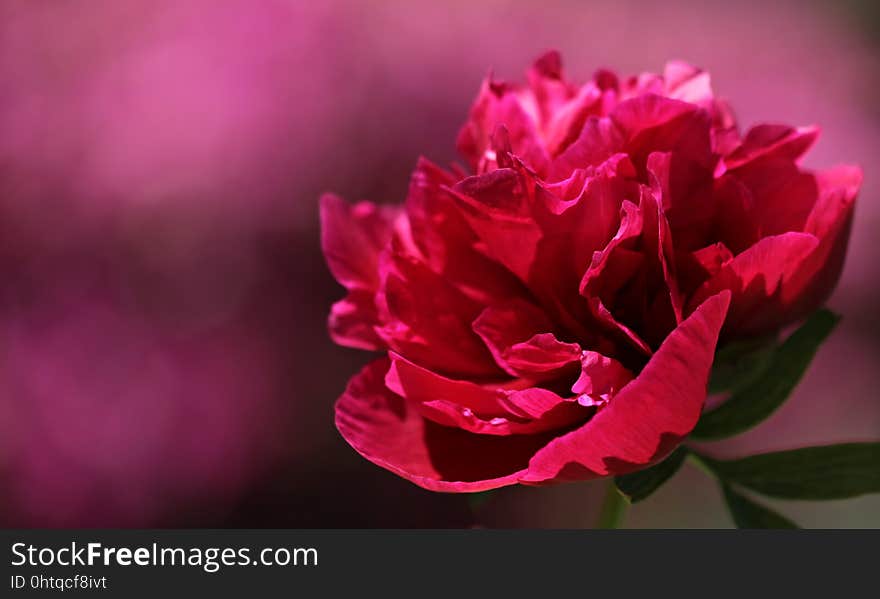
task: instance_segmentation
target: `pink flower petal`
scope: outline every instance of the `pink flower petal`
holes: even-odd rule
[[[386,344],[375,331],[380,324],[375,304],[375,292],[367,290],[354,289],[345,298],[333,304],[328,320],[328,328],[333,341],[343,346],[368,350],[377,350],[386,348]]]
[[[388,390],[383,381],[388,365],[387,359],[379,359],[369,364],[351,380],[336,405],[336,426],[343,437],[361,455],[372,462],[429,490],[451,492],[478,492],[516,483],[525,470],[531,456],[552,437],[553,433],[502,436],[480,435],[436,424],[426,420],[410,402]]]
[[[504,303],[486,308],[473,323],[473,329],[483,339],[499,366],[512,376],[541,380],[559,375],[566,367],[579,359],[580,348],[577,344],[561,342],[551,333],[556,327],[543,311],[531,303],[521,299],[515,298]]]
[[[718,273],[701,286],[690,300],[691,310],[707,299],[725,289],[732,291],[731,303],[724,329],[726,334],[746,334],[753,335],[769,332],[789,323],[790,309],[796,290],[788,287],[803,262],[817,246],[818,240],[811,234],[789,232],[781,235],[766,237],[724,265]]]
[[[582,405],[597,405],[606,402],[628,383],[633,379],[633,374],[616,360],[592,351],[584,351],[581,356],[581,373],[578,379],[572,387],[572,391],[581,396],[588,396],[591,401],[586,404],[579,398]]]
[[[498,368],[484,344],[471,328],[471,324],[483,307],[480,303],[468,297],[444,278],[431,270],[417,258],[394,252],[389,256],[385,266],[384,283],[379,303],[383,327],[376,331],[389,347],[434,370],[450,374],[478,376],[491,376],[500,374]]]
[[[361,202],[352,206],[334,194],[325,194],[321,199],[320,205],[322,234],[321,239],[323,251],[329,267],[337,281],[348,289],[354,288],[375,289],[378,285],[378,257],[391,238],[394,220],[400,212],[399,208],[387,207],[380,207],[368,202]]]
[[[819,132],[818,127],[808,127],[796,128],[785,125],[771,124],[762,124],[751,128],[746,134],[740,146],[724,157],[723,161],[727,170],[735,169],[753,161],[761,159],[784,159],[790,161],[795,161],[808,151],[818,138]]]
[[[375,332],[376,327],[381,326],[374,299],[379,283],[379,255],[391,239],[394,223],[400,213],[398,208],[379,207],[366,201],[352,206],[332,194],[322,196],[320,207],[322,234],[322,248],[329,267],[334,276],[349,292],[347,297],[333,305],[328,322],[331,337],[341,345],[362,349],[374,350],[385,348],[385,343]]]
[[[862,171],[857,167],[840,167],[818,174],[817,179],[820,190],[819,198],[805,225],[805,232],[816,236],[820,243],[802,263],[789,282],[790,294],[794,299],[789,316],[792,321],[805,317],[824,303],[836,285],[841,273],[847,248],[853,215],[855,200],[862,183]]]
[[[519,480],[524,483],[539,484],[554,481],[579,480],[634,471],[662,459],[693,429],[700,415],[706,395],[706,384],[713,359],[717,338],[726,314],[729,301],[729,293],[725,292],[707,300],[667,338],[639,375],[622,390],[586,424],[551,441],[536,453],[529,463],[528,472]]]
[[[581,353],[581,347],[576,343],[565,343],[560,341],[551,333],[540,333],[523,342],[517,343],[508,348],[504,353],[503,358],[506,364],[517,376],[537,381],[560,376],[578,361]]]

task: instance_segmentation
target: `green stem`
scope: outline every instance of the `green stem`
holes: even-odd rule
[[[611,479],[607,487],[604,499],[601,508],[597,528],[602,529],[614,529],[619,528],[623,520],[628,504],[624,497],[618,490],[613,479]]]
[[[694,466],[700,470],[705,474],[711,478],[717,479],[717,476],[702,459],[700,455],[695,452],[691,451],[688,454],[687,458]]]

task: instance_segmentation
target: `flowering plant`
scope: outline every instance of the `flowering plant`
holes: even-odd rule
[[[330,333],[339,344],[384,353],[352,379],[336,406],[336,424],[343,437],[365,458],[429,490],[473,493],[513,484],[541,485],[611,476],[629,501],[642,500],[674,473],[689,454],[718,479],[738,526],[788,526],[792,523],[743,495],[743,488],[776,497],[835,498],[880,490],[880,443],[816,447],[722,462],[687,449],[686,440],[723,438],[758,425],[786,399],[838,318],[821,307],[840,278],[861,171],[852,166],[811,173],[798,162],[817,137],[817,129],[761,124],[741,134],[730,108],[713,94],[708,74],[683,63],[669,63],[662,75],[645,74],[623,80],[603,69],[584,85],[574,85],[563,76],[559,54],[550,52],[533,64],[524,87],[486,79],[459,135],[458,146],[473,174],[419,160],[404,205],[349,204],[330,194],[321,199],[322,243],[329,268],[349,294],[331,308]],[[721,406],[703,414],[708,386],[729,396]],[[613,491],[605,524],[612,523],[619,494]],[[781,330],[795,323],[803,325],[781,341]]]

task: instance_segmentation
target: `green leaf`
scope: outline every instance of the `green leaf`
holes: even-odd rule
[[[803,376],[816,352],[839,320],[838,316],[824,309],[816,312],[796,331],[776,349],[760,360],[765,363],[758,374],[744,381],[743,385],[734,389],[733,395],[719,407],[703,415],[691,435],[695,439],[705,440],[718,439],[731,436],[752,428],[767,418],[784,403]]]
[[[716,352],[708,386],[709,393],[720,393],[743,387],[765,371],[778,345],[776,339],[772,337],[762,337],[732,342],[726,344]]]
[[[618,489],[632,503],[638,502],[648,497],[679,470],[688,452],[685,447],[679,446],[674,452],[661,462],[649,468],[629,474],[615,477],[615,482]]]
[[[736,526],[741,529],[795,529],[800,528],[795,523],[768,508],[753,501],[736,491],[727,484],[721,485],[725,501]]]
[[[699,455],[700,460],[724,482],[732,482],[768,496],[789,499],[827,500],[848,498],[864,494],[880,492],[880,442],[868,443],[855,443],[810,447],[773,453],[762,454],[729,461],[717,460]]]

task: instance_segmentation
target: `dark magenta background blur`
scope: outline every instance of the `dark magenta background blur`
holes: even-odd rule
[[[880,38],[869,2],[696,2],[485,1],[115,0],[7,0],[0,5],[0,489],[0,526],[265,526],[269,527],[586,526],[592,523],[602,489],[599,483],[501,490],[473,516],[464,496],[432,495],[360,459],[338,436],[332,424],[332,403],[369,355],[333,346],[325,332],[326,312],[342,292],[325,269],[319,246],[317,199],[322,190],[385,202],[402,201],[410,170],[421,153],[440,163],[455,159],[454,138],[482,78],[491,67],[501,78],[518,78],[533,58],[548,47],[562,50],[569,73],[580,80],[602,65],[627,73],[661,69],[666,59],[682,58],[711,70],[716,92],[732,101],[743,126],[760,120],[822,125],[824,134],[806,162],[811,166],[859,162],[866,171],[845,273],[831,304],[845,318],[788,405],[758,429],[715,449],[722,456],[812,443],[880,438],[880,318],[878,181],[875,167],[880,151]],[[729,526],[716,488],[688,467],[657,495],[629,513],[628,526]],[[772,502],[806,526],[880,526],[880,497],[825,503]]]

